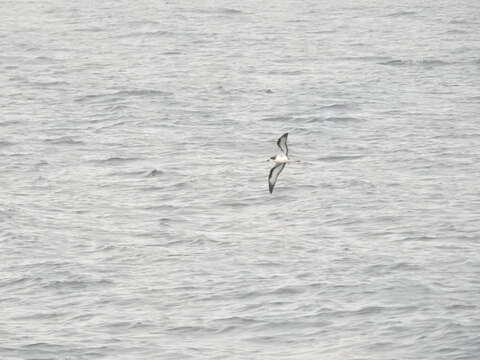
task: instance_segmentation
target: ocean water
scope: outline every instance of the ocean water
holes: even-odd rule
[[[480,356],[480,3],[475,0],[390,2],[376,1],[143,1],[2,1],[0,15],[0,359],[175,359],[478,360]],[[272,195],[268,192],[267,177],[277,137],[289,131],[290,155],[297,161],[286,166]]]

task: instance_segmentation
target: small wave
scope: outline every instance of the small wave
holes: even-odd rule
[[[29,349],[34,348],[35,348],[37,352],[46,351],[54,351],[58,353],[64,349],[62,345],[48,343],[39,342],[35,343],[31,343],[22,346]]]
[[[323,110],[340,110],[349,108],[351,106],[348,104],[344,104],[337,103],[333,104],[327,105],[321,107],[320,109]]]
[[[118,112],[123,111],[127,109],[129,109],[129,105],[128,105],[124,103],[117,103],[113,104],[107,105],[105,107],[105,110],[112,112]]]
[[[72,30],[75,32],[102,32],[107,30],[106,28],[94,27],[90,27],[88,28],[80,28]]]
[[[413,264],[404,262],[400,262],[390,266],[391,270],[413,271],[420,270],[421,268],[420,266]]]
[[[128,22],[128,25],[131,26],[138,26],[136,27],[151,25],[157,25],[161,24],[161,23],[155,20],[150,20],[142,19],[140,20],[133,20]]]
[[[463,30],[453,29],[454,30],[449,30],[444,33],[445,34],[467,34],[468,32]]]
[[[433,241],[437,239],[435,237],[427,236],[414,236],[412,237],[407,237],[400,240],[404,242],[411,241],[415,242],[420,241]]]
[[[242,11],[237,9],[231,8],[204,8],[200,9],[196,9],[192,11],[192,12],[204,14],[216,14],[235,15],[239,15],[246,14]]]
[[[94,102],[98,100],[102,100],[106,98],[110,99],[113,97],[118,97],[122,98],[127,97],[140,97],[138,96],[146,97],[169,96],[173,93],[164,91],[152,89],[140,89],[136,90],[123,90],[111,93],[93,94],[81,96],[74,100],[81,103],[86,102]]]
[[[173,95],[171,94],[173,93],[160,90],[152,89],[141,89],[137,90],[126,90],[120,91],[114,94],[114,95],[119,96],[152,96],[150,97],[159,96],[166,96]]]
[[[306,291],[306,288],[303,286],[283,286],[271,292],[270,294],[286,296],[284,295],[294,295],[302,293]]]
[[[4,121],[0,120],[0,126],[4,126],[17,125],[21,123],[20,121],[16,120]]]
[[[329,162],[346,161],[350,161],[364,158],[364,156],[362,155],[348,155],[344,156],[330,156],[318,158],[319,161]]]
[[[307,33],[311,34],[330,34],[337,33],[337,30],[335,29],[324,29],[326,30],[322,30],[310,31]]]
[[[269,75],[300,75],[304,72],[301,70],[273,70],[268,72]]]
[[[366,315],[380,313],[385,310],[387,310],[387,308],[386,307],[378,306],[366,306],[364,307],[359,309],[352,312],[358,315]]]
[[[33,86],[46,87],[65,86],[69,85],[69,83],[65,81],[57,80],[53,80],[51,81],[37,81],[29,82],[29,84]]]
[[[474,96],[466,98],[471,101],[480,101],[480,94],[479,96]]]
[[[61,317],[63,317],[69,313],[63,313],[53,312],[51,313],[37,313],[33,314],[16,316],[15,319],[18,320],[44,320],[53,319]]]
[[[175,35],[172,32],[168,31],[160,30],[156,30],[158,31],[144,31],[134,32],[122,35],[117,36],[117,38],[125,38],[144,37],[158,37],[171,36]]]
[[[244,12],[240,10],[231,8],[221,8],[220,7],[219,12],[226,14],[244,14]]]
[[[255,263],[256,266],[263,267],[276,267],[278,268],[282,266],[282,264],[281,262],[277,262],[265,260],[261,260],[261,261]]]
[[[109,97],[115,94],[96,94],[94,95],[86,95],[76,98],[75,101],[78,102],[82,103],[85,102],[93,102],[96,100],[101,99],[105,97]]]
[[[168,226],[170,223],[175,222],[174,219],[166,217],[161,217],[163,218],[159,218],[158,221],[161,225]]]
[[[161,54],[163,55],[180,55],[183,53],[179,51],[166,51]]]
[[[117,321],[119,322],[114,322],[107,324],[108,327],[112,329],[122,329],[122,330],[126,329],[145,328],[149,328],[151,325],[147,323],[140,321]]]
[[[154,177],[164,174],[164,172],[160,170],[155,169],[151,171],[145,176],[150,177]]]
[[[50,63],[55,62],[53,63],[58,63],[62,62],[62,60],[47,56],[38,56],[33,59],[34,62]]]
[[[26,284],[31,280],[32,280],[31,278],[24,276],[22,276],[22,277],[10,280],[4,281],[1,286],[3,288],[14,287],[18,285],[22,285]]]
[[[119,121],[111,124],[100,126],[94,130],[96,133],[100,133],[106,130],[106,129],[110,129],[121,126],[126,124],[126,122],[124,121]],[[100,123],[104,121],[102,120],[93,120],[89,122],[92,123]]]
[[[166,330],[170,333],[190,334],[189,335],[195,334],[197,335],[203,333],[213,333],[217,331],[217,330],[212,328],[200,326],[180,326],[176,327],[169,328]]]
[[[313,117],[305,119],[302,120],[308,123],[326,122],[343,123],[353,122],[357,122],[361,121],[361,119],[352,117],[328,117],[324,118],[320,117]]]
[[[6,147],[14,145],[15,144],[7,141],[0,141],[0,148],[2,147]]]
[[[471,22],[465,19],[454,19],[449,22],[451,24],[468,24]]]
[[[41,186],[45,187],[49,187],[49,183],[48,179],[42,176],[38,176],[33,182],[34,183],[36,187],[41,187]]]
[[[72,145],[85,145],[85,143],[83,141],[75,140],[73,138],[66,136],[65,137],[55,138],[50,139],[46,139],[45,142],[51,143],[53,144]]]
[[[371,55],[373,56],[357,56],[359,57],[351,56],[337,58],[340,60],[351,61],[372,61],[376,62],[381,61],[387,61],[391,58],[390,57],[382,56],[377,56]]]
[[[216,246],[224,244],[223,243],[223,242],[206,237],[208,236],[201,235],[193,239],[177,239],[166,242],[167,243],[158,244],[158,246],[166,247],[187,246],[198,246],[200,247],[212,245]]]
[[[141,159],[139,158],[133,158],[115,157],[109,157],[111,158],[96,160],[91,160],[91,162],[102,164],[111,164],[113,165],[122,163],[126,162],[137,161]]]
[[[178,182],[174,184],[173,185],[174,188],[181,189],[186,188],[190,186],[190,183],[186,181],[182,181]]]
[[[238,330],[245,329],[246,326],[251,326],[256,324],[260,324],[261,322],[254,319],[238,317],[236,316],[227,318],[215,319],[214,322],[218,328],[217,333],[227,333]]]
[[[456,311],[461,310],[473,310],[477,309],[477,307],[476,305],[468,304],[452,304],[454,305],[449,305],[446,307],[448,310],[452,310]]]
[[[219,206],[222,206],[234,208],[241,208],[250,206],[250,204],[242,202],[221,202],[220,201]]]
[[[356,122],[361,121],[361,119],[353,117],[328,117],[323,121],[336,122]]]
[[[161,191],[165,189],[165,187],[159,186],[147,186],[149,187],[144,187],[140,188],[140,191],[147,192],[154,192]],[[148,207],[149,210],[153,210],[157,208],[158,207]]]
[[[430,59],[432,60],[423,60],[419,62],[420,65],[429,66],[444,66],[449,65],[452,63],[441,60]]]
[[[85,280],[61,280],[49,281],[45,286],[45,288],[64,289],[66,288],[71,289],[84,289],[93,286],[101,285],[102,286],[108,285],[112,285],[114,281],[104,279],[102,280],[95,280],[91,281]]]
[[[419,61],[413,60],[404,60],[397,59],[379,63],[382,65],[393,66],[425,66],[429,67],[444,66],[449,65],[452,63],[441,60],[433,59],[417,60]]]
[[[395,59],[397,60],[391,60],[379,63],[382,65],[395,66],[401,66],[408,65],[410,62],[402,60]]]
[[[270,116],[272,117],[267,117],[260,119],[263,121],[267,121],[282,122],[291,120],[291,117],[287,116]]]
[[[150,89],[141,89],[137,90],[128,90],[120,91],[114,94],[114,95],[121,96],[166,96],[173,95],[171,94],[173,93],[160,90]]]
[[[152,205],[142,206],[141,208],[145,210],[159,211],[163,211],[168,213],[172,213],[180,209],[178,206],[171,205],[165,204],[161,204],[163,205]],[[177,216],[175,218],[176,222],[177,221],[181,220],[181,218]],[[165,188],[156,187],[159,189],[163,189]]]
[[[262,322],[258,320],[257,319],[244,317],[236,316],[230,316],[232,317],[220,318],[214,319],[213,322],[221,324],[224,323],[233,324],[241,326],[243,326],[260,323]]]
[[[410,16],[418,14],[414,11],[398,11],[396,12],[395,12],[385,15],[385,17],[397,17]]]

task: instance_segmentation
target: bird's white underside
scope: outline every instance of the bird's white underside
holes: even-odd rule
[[[285,154],[281,153],[282,154],[277,154],[273,160],[275,164],[286,163],[287,163],[289,159],[288,158]]]

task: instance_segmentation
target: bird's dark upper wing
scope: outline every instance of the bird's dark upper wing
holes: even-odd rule
[[[288,156],[288,148],[287,143],[288,133],[285,133],[277,140],[277,144],[280,149],[284,154]]]
[[[270,170],[268,181],[269,185],[269,189],[270,193],[272,193],[276,182],[279,175],[282,171],[284,168],[286,164],[285,163],[281,163],[276,165]]]

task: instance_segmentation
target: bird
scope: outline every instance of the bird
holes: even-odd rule
[[[284,168],[286,164],[289,160],[288,155],[288,148],[287,143],[288,133],[284,133],[277,141],[277,145],[281,151],[276,155],[269,158],[276,164],[271,168],[268,178],[269,190],[270,194],[272,194],[275,185],[278,177]]]

